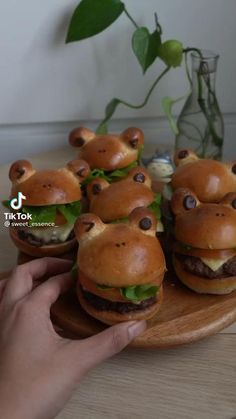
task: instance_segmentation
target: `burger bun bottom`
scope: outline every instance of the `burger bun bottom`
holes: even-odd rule
[[[163,288],[161,285],[158,295],[158,299],[156,303],[145,309],[139,311],[135,311],[123,314],[113,311],[99,310],[86,301],[80,288],[79,281],[77,283],[76,292],[80,303],[82,307],[89,315],[98,320],[108,325],[113,325],[121,322],[128,321],[143,320],[147,320],[153,317],[159,310],[161,306],[163,298]]]
[[[59,256],[65,253],[67,253],[71,250],[77,245],[77,241],[75,237],[71,240],[66,241],[62,243],[46,245],[38,247],[31,244],[26,241],[22,240],[18,237],[17,231],[18,230],[14,228],[10,228],[10,236],[12,240],[18,249],[22,252],[28,255],[35,257],[48,257]]]
[[[212,294],[221,295],[228,294],[235,290],[236,290],[236,277],[234,276],[226,278],[209,279],[194,275],[184,270],[180,261],[173,255],[173,263],[176,274],[182,283],[192,290],[198,293],[205,294]]]

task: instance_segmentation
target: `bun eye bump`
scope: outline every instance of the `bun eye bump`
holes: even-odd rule
[[[140,173],[135,174],[133,178],[134,181],[140,183],[144,183],[145,181],[145,175],[143,173],[139,172]]]
[[[195,208],[197,206],[197,202],[195,198],[191,195],[187,195],[184,199],[183,201],[183,205],[186,210],[190,210]]]
[[[152,222],[150,218],[149,217],[145,217],[141,219],[139,223],[139,227],[143,230],[145,231],[149,230],[152,226]]]

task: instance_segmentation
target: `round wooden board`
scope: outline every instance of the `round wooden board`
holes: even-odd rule
[[[148,327],[144,334],[133,341],[131,346],[145,348],[167,348],[190,343],[214,334],[236,321],[236,292],[230,294],[226,296],[200,295],[191,291],[181,284],[175,276],[173,272],[169,272],[164,281],[164,300],[161,309],[154,318],[148,321]],[[81,307],[73,290],[59,298],[52,308],[52,318],[55,324],[75,337],[86,337],[91,336],[103,330],[106,326],[90,317]]]

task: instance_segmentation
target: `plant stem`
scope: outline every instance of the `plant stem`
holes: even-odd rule
[[[186,74],[190,84],[190,85],[192,89],[192,81],[189,69],[188,62],[188,53],[185,53],[185,66]]]
[[[143,102],[139,105],[134,105],[125,101],[121,100],[119,100],[121,104],[122,104],[128,107],[135,109],[139,109],[145,106],[147,103],[153,91],[159,82],[167,73],[170,69],[170,67],[166,67],[163,72],[159,75],[149,90],[147,95]]]
[[[137,29],[140,27],[138,25],[129,13],[126,8],[125,6],[124,11],[128,18],[132,23],[135,27]]]

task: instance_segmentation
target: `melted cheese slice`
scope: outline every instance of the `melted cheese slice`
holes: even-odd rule
[[[31,234],[35,237],[44,241],[44,243],[49,243],[53,240],[52,239],[61,241],[62,242],[66,241],[72,230],[73,230],[74,224],[68,223],[65,224],[60,226],[47,227],[41,228],[40,227],[34,228],[29,227],[24,230]]]
[[[231,255],[230,257],[223,259],[216,259],[200,258],[204,264],[208,266],[211,270],[215,272],[216,271],[225,263],[230,259],[233,257]]]

